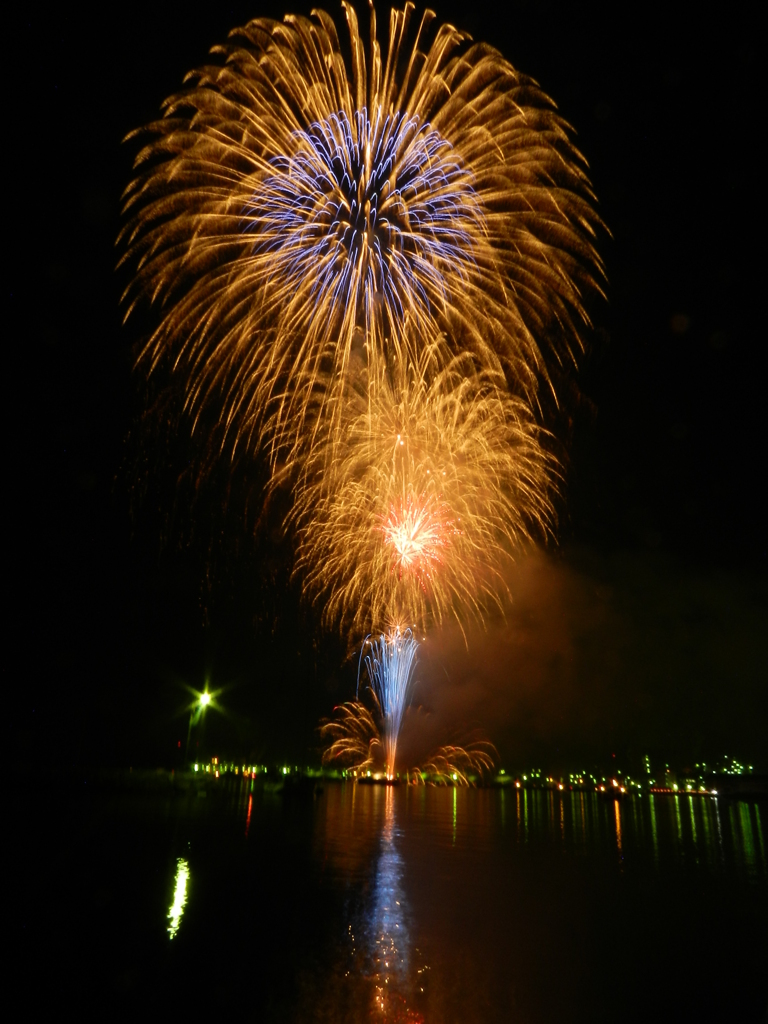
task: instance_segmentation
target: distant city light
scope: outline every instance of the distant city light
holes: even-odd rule
[[[588,771],[574,771],[558,776],[544,773],[543,769],[530,769],[525,774],[500,768],[491,783],[503,789],[508,786],[518,789],[543,789],[563,793],[567,789],[575,796],[577,791],[589,791],[616,799],[666,794],[675,797],[716,797],[719,791],[710,787],[715,775],[748,775],[753,768],[730,758],[721,758],[709,766],[702,762],[691,768],[680,768],[666,764],[660,778],[645,777],[642,782],[632,778],[614,763],[612,775],[600,777]],[[188,771],[208,773],[225,783],[225,777],[248,779],[252,792],[255,780],[264,773],[267,790],[274,785],[274,775],[286,777],[295,773],[297,778],[355,779],[365,775],[370,782],[394,781],[409,784],[445,784],[454,785],[483,783],[479,777],[469,774],[465,777],[450,764],[443,773],[419,771],[390,776],[378,770],[332,769],[320,767],[280,765],[274,766],[250,765],[212,756],[208,762],[189,763]],[[754,784],[759,788],[762,782],[756,779]],[[215,693],[210,703],[215,706]]]

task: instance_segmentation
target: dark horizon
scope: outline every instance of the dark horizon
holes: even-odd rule
[[[569,453],[557,541],[522,561],[509,620],[474,633],[469,653],[449,630],[439,655],[426,651],[417,699],[450,740],[475,727],[485,730],[506,761],[650,756],[687,762],[730,754],[766,772],[764,737],[768,731],[765,654],[768,561],[759,467],[766,459],[756,226],[758,93],[757,16],[752,8],[694,22],[681,5],[618,12],[606,2],[581,10],[559,3],[523,3],[499,17],[495,5],[433,5],[438,15],[497,47],[518,68],[538,81],[576,131],[610,236],[599,240],[608,275],[608,302],[594,304],[584,363],[553,423]],[[126,276],[115,272],[121,193],[131,179],[136,146],[120,140],[158,115],[161,103],[228,33],[250,18],[306,8],[235,3],[224,9],[140,5],[102,12],[98,20],[59,7],[12,15],[13,110],[12,266],[8,289],[12,344],[10,477],[13,510],[14,654],[22,669],[13,728],[22,761],[55,757],[59,764],[170,765],[186,735],[186,686],[222,688],[227,715],[208,727],[234,752],[299,763],[316,744],[316,721],[355,691],[355,646],[320,630],[315,613],[301,605],[286,546],[268,537],[251,542],[236,511],[226,516],[212,487],[193,507],[174,483],[186,466],[182,444],[150,455],[174,471],[152,482],[142,503],[135,501],[144,449],[136,440],[145,392],[130,370],[138,329],[122,326],[119,298]],[[235,481],[242,494],[255,483],[245,473]]]

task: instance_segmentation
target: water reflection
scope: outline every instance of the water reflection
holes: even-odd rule
[[[553,872],[562,861],[549,860],[557,849],[593,866],[604,882],[612,860],[630,888],[650,870],[673,901],[679,898],[674,887],[690,869],[710,876],[735,869],[753,877],[766,878],[760,812],[756,804],[717,805],[719,801],[686,795],[614,800],[585,792],[422,790],[391,789],[360,793],[356,809],[351,798],[338,809],[351,817],[334,825],[336,837],[358,834],[354,842],[370,856],[370,875],[348,934],[354,945],[353,965],[347,972],[356,1009],[337,1019],[394,1021],[459,1020],[476,1024],[505,1019],[518,998],[505,985],[536,987],[532,978],[522,983],[502,960],[505,943],[514,942],[518,961],[530,962],[524,934],[540,925],[539,914],[554,904],[576,920],[579,890],[562,890],[554,901],[548,880],[535,899],[517,887],[519,877],[531,882],[546,863]],[[454,915],[465,922],[472,919],[464,892],[467,864],[482,867],[472,883],[483,906],[483,941],[472,931],[477,948],[466,961],[452,945]],[[493,995],[475,1005],[468,992],[482,987],[490,976],[504,978]],[[529,921],[519,936],[511,937],[507,922],[521,912]],[[559,909],[542,932],[545,942],[557,942]],[[497,899],[508,907],[508,916],[497,921],[491,909]],[[585,968],[572,953],[574,985]],[[567,1019],[567,1009],[558,1006],[546,1020]],[[460,879],[464,882],[458,891],[446,879]],[[717,846],[722,830],[728,849]],[[441,897],[430,898],[429,891],[440,891]],[[718,818],[728,816],[720,829]]]
[[[763,837],[762,828],[760,816],[755,809],[756,830],[758,838],[760,853],[760,858],[763,863],[765,863],[765,849]]]
[[[731,814],[734,834],[738,837],[741,855],[749,868],[754,869],[764,860],[764,851],[761,839],[759,818],[753,805],[741,802],[731,808]]]
[[[431,1022],[482,1024],[586,1022],[627,1019],[606,1010],[615,990],[605,987],[602,966],[620,946],[630,962],[648,974],[682,956],[686,969],[695,966],[696,943],[704,936],[733,976],[740,968],[723,939],[741,917],[752,922],[766,878],[764,805],[683,794],[619,799],[582,791],[436,789],[328,784],[320,800],[269,801],[245,784],[235,797],[237,852],[243,886],[233,884],[234,871],[206,871],[201,842],[196,848],[195,909],[185,920],[185,936],[168,953],[180,964],[205,934],[199,923],[227,917],[236,934],[252,940],[263,929],[281,936],[296,966],[279,953],[260,970],[271,1009],[255,1019],[283,1024]],[[191,888],[189,863],[179,857],[167,931],[171,940],[178,934]],[[234,909],[251,900],[246,934]],[[271,995],[281,971],[287,980],[278,1000]],[[154,922],[168,904],[158,891]],[[615,980],[616,991],[630,992],[629,978]],[[586,991],[595,1002],[574,1014]],[[558,986],[551,985],[552,963],[557,964]]]
[[[742,801],[733,802],[687,794],[615,799],[592,793],[525,790],[415,790],[354,786],[329,788],[318,836],[324,858],[350,879],[375,869],[378,873],[401,862],[394,859],[404,837],[411,836],[417,822],[435,838],[441,836],[448,849],[496,847],[503,837],[518,847],[559,846],[580,855],[594,856],[613,848],[621,857],[653,862],[661,869],[667,864],[695,861],[703,866],[734,865],[750,873],[766,871],[766,853],[759,805]]]
[[[413,829],[416,822],[423,822],[430,801],[422,786],[414,790],[392,787],[362,787],[354,786],[328,787],[328,800],[317,818],[316,849],[323,863],[348,894],[345,943],[341,949],[342,977],[332,971],[323,990],[302,1004],[297,1020],[320,1019],[326,1011],[334,1021],[367,1021],[373,1019],[386,1024],[401,1022],[416,1024],[424,1019],[414,1007],[423,988],[427,968],[411,937],[412,908],[408,897],[407,860],[403,851],[403,826]],[[448,825],[450,837],[454,836],[456,807],[451,808]]]
[[[187,889],[190,872],[188,862],[183,858],[178,858],[177,862],[173,900],[167,915],[169,922],[168,931],[171,941],[178,932],[187,901]]]
[[[388,786],[385,792],[385,815],[375,879],[374,893],[365,930],[368,948],[367,954],[375,987],[375,1006],[383,1020],[398,1020],[406,1011],[406,995],[410,964],[410,948],[403,887],[403,861],[398,846],[398,835],[396,827],[394,789]]]
[[[724,848],[722,832],[722,828],[719,809],[719,801],[715,800],[714,803],[714,810],[716,821],[718,840],[718,851],[722,860],[724,853]]]
[[[249,793],[248,799],[246,820],[245,831],[245,835],[247,839],[249,831],[252,811],[253,805],[253,794]]]

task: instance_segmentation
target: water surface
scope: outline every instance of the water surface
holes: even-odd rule
[[[32,998],[51,997],[114,1016],[147,1008],[221,1013],[258,1021],[532,1022],[761,1020],[766,1004],[768,918],[765,804],[688,796],[631,798],[619,803],[590,793],[326,784],[321,795],[289,798],[265,791],[257,782],[222,783],[205,797],[135,794],[71,798],[57,817],[42,811],[27,854],[28,889],[21,931]]]

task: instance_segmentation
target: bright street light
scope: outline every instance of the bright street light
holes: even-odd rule
[[[206,690],[200,694],[188,687],[195,696],[194,702],[189,706],[190,712],[185,753],[185,766],[189,767],[189,748],[192,730],[199,722],[206,708],[210,705],[216,707],[212,703],[215,694],[211,694]]]

